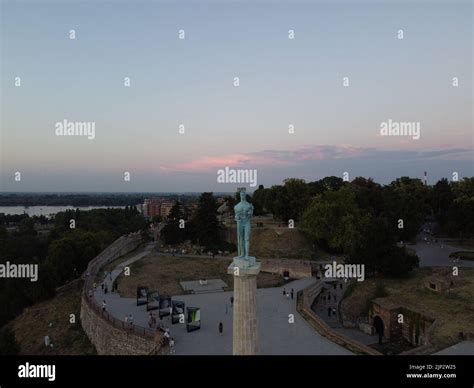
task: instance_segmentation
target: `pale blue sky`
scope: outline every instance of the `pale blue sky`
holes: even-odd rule
[[[54,1],[3,1],[1,38],[2,50],[2,171],[0,191],[231,191],[235,185],[221,185],[216,182],[216,169],[226,167],[257,168],[259,184],[272,185],[289,176],[315,180],[328,175],[371,176],[384,184],[401,175],[419,176],[427,169],[432,180],[458,172],[463,176],[473,176],[472,85],[472,2],[314,2],[264,1],[246,2]],[[378,136],[381,121],[420,121],[421,140]],[[96,138],[56,137],[54,123],[64,120],[96,122]],[[122,182],[123,171],[131,171],[131,183]],[[132,88],[123,87],[123,77],[131,76]],[[13,181],[13,172],[22,171],[22,182]],[[350,76],[350,88],[342,87],[342,77]],[[451,87],[451,78],[459,77],[460,87]],[[68,39],[68,30],[76,29],[76,40]],[[22,77],[22,87],[14,87],[14,77]],[[186,135],[178,135],[178,125],[184,123]],[[179,29],[185,29],[186,40],[178,40]],[[295,40],[288,40],[288,29],[295,29]],[[404,29],[405,39],[397,40],[397,30]],[[233,87],[233,77],[240,77],[240,87]],[[289,136],[288,125],[294,123],[296,132]]]

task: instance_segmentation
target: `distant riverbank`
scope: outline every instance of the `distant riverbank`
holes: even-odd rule
[[[0,206],[0,213],[3,213],[7,215],[20,215],[25,213],[31,216],[42,216],[40,215],[48,216],[52,215],[68,210],[73,210],[78,209],[82,211],[86,211],[94,209],[119,208],[126,208],[123,206],[82,206],[78,207],[68,206],[31,206],[27,207],[23,206]]]

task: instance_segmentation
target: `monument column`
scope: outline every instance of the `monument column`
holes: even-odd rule
[[[249,257],[245,259],[236,257],[228,268],[228,273],[233,274],[234,280],[234,295],[233,318],[233,355],[254,355],[258,354],[258,330],[257,307],[257,299],[256,295],[257,285],[257,276],[260,271],[260,263],[255,261],[255,257]]]

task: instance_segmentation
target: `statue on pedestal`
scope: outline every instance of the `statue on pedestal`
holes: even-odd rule
[[[253,214],[254,206],[247,201],[245,191],[240,191],[240,202],[234,206],[235,219],[237,222],[237,235],[238,257],[244,259],[249,260],[250,232],[251,234],[251,218]]]

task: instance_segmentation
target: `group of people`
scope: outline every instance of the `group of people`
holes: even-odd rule
[[[134,322],[133,315],[131,314],[127,315],[126,315],[124,319],[125,325],[125,326],[129,328],[133,328]]]
[[[165,343],[167,342],[169,346],[170,350],[170,354],[173,354],[175,350],[174,349],[175,341],[174,343],[174,338],[171,336],[170,331],[167,327],[164,331],[163,338]]]
[[[107,283],[102,283],[101,286],[102,290],[104,294],[107,294],[108,290],[108,286]],[[112,288],[111,292],[117,292],[118,288],[118,286],[117,282],[113,282],[112,284]]]
[[[156,327],[157,323],[157,319],[155,313],[151,312],[149,312],[148,317],[148,324],[150,328],[155,327]]]
[[[283,290],[283,296],[289,298],[294,299],[294,290],[295,289],[291,288],[290,292],[287,292],[285,287]]]

